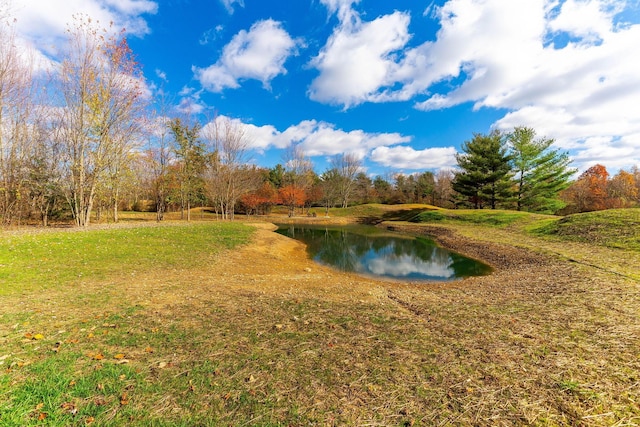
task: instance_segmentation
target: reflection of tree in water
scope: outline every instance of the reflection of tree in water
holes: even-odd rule
[[[333,266],[345,271],[362,272],[368,272],[368,268],[365,264],[371,260],[383,258],[388,265],[398,264],[410,262],[415,263],[416,267],[413,278],[417,275],[424,277],[430,277],[428,272],[422,271],[425,265],[432,265],[436,275],[430,278],[448,278],[449,274],[454,278],[488,273],[488,267],[475,261],[450,252],[435,245],[433,241],[423,238],[413,238],[389,236],[388,234],[372,234],[369,230],[366,234],[358,233],[358,229],[342,228],[323,228],[303,227],[291,225],[277,230],[282,234],[303,241],[307,246],[307,250],[316,261]],[[447,271],[447,276],[440,275],[443,271]]]

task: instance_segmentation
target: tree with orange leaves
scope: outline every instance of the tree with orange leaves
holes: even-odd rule
[[[584,212],[608,209],[608,183],[609,173],[604,165],[596,164],[585,171],[568,189],[563,192],[563,198],[568,204],[572,205],[572,210],[576,212]]]
[[[609,200],[608,207],[613,208],[627,208],[636,205],[638,201],[638,187],[637,189],[634,175],[635,174],[621,170],[608,182],[608,190]]]
[[[303,207],[307,199],[306,191],[301,187],[297,185],[293,184],[289,184],[279,189],[278,193],[281,203],[289,208],[289,215],[290,217],[294,215],[296,207]]]

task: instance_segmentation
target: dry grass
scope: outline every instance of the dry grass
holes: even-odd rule
[[[0,302],[0,425],[8,425],[293,425],[640,425],[640,285],[632,270],[639,257],[632,252],[538,238],[509,227],[497,229],[469,224],[437,226],[393,225],[413,228],[413,232],[433,234],[443,245],[485,260],[496,267],[496,274],[448,284],[400,284],[359,278],[315,265],[307,259],[302,245],[270,232],[270,226],[261,223],[250,245],[216,255],[212,263],[164,271],[145,271],[131,277],[117,275],[68,287],[7,295]],[[26,338],[25,334],[42,333],[43,339]]]

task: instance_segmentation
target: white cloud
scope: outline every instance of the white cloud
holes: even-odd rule
[[[380,87],[392,84],[391,78],[396,67],[393,54],[405,46],[409,39],[408,29],[409,15],[401,12],[395,12],[389,15],[382,16],[370,22],[362,22],[358,14],[345,12],[353,2],[348,1],[342,2],[332,1],[329,10],[338,10],[342,22],[335,30],[317,57],[312,59],[311,65],[319,70],[320,74],[312,83],[309,89],[309,98],[324,103],[343,105],[347,107],[359,104],[374,97]]]
[[[220,0],[223,5],[229,14],[233,14],[234,12],[233,4],[236,3],[241,7],[243,8],[245,7],[244,0]]]
[[[337,14],[341,21],[345,21],[354,14],[352,7],[352,5],[356,4],[360,2],[360,0],[320,0],[321,3],[327,7],[329,14]]]
[[[373,150],[371,154],[371,160],[384,166],[403,169],[416,170],[447,168],[452,168],[456,164],[455,155],[457,150],[453,147],[431,148],[420,150],[416,150],[409,146],[396,146],[392,147],[382,146]]]
[[[35,71],[51,71],[55,69],[60,58],[60,47],[65,45],[68,37],[67,30],[74,25],[74,16],[80,17],[84,16],[91,17],[92,22],[109,29],[111,24],[114,32],[124,28],[128,34],[142,36],[150,31],[143,15],[157,13],[158,5],[155,1],[145,0],[67,0],[63,1],[43,0],[21,0],[15,2],[10,11],[15,19],[16,43],[22,51]]]
[[[158,78],[165,82],[168,82],[167,73],[159,69],[155,69],[155,73]]]
[[[342,153],[353,153],[363,158],[376,148],[410,142],[411,138],[395,133],[368,133],[362,130],[345,131],[341,129],[336,129],[334,125],[325,122],[313,120],[305,120],[282,131],[277,130],[273,125],[256,126],[252,124],[247,124],[237,119],[230,119],[224,116],[218,116],[215,120],[230,120],[234,125],[244,127],[252,149],[259,151],[264,151],[270,148],[284,149],[293,144],[299,144],[307,156],[330,156]]]
[[[157,13],[158,5],[155,1],[143,0],[67,0],[63,1],[41,0],[20,0],[15,9],[18,31],[22,36],[38,45],[42,49],[50,49],[50,46],[60,45],[59,41],[66,38],[65,30],[72,24],[74,15],[82,14],[90,17],[107,28],[112,22],[117,29],[125,28],[128,34],[141,36],[150,32],[149,28],[142,15]]]
[[[194,75],[206,89],[215,92],[220,92],[227,88],[239,88],[239,80],[252,79],[261,81],[267,89],[272,79],[281,74],[287,74],[283,64],[291,55],[295,54],[295,49],[299,41],[294,40],[282,27],[280,22],[269,19],[254,23],[248,32],[243,30],[234,36],[229,44],[224,47],[221,58],[214,64],[206,68],[193,67]]]
[[[611,30],[611,21],[613,16],[621,10],[615,4],[619,5],[624,2],[616,2],[616,3],[599,0],[589,0],[585,1],[567,0],[562,6],[559,15],[549,22],[549,28],[553,31],[564,31],[589,43],[599,40]]]

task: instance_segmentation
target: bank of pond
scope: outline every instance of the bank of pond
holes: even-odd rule
[[[305,243],[309,255],[314,261],[343,271],[356,273],[364,276],[406,281],[450,281],[472,276],[487,275],[493,270],[486,264],[440,247],[432,240],[425,237],[393,232],[371,226],[354,225],[344,226],[317,226],[302,224],[278,224],[278,233]]]

